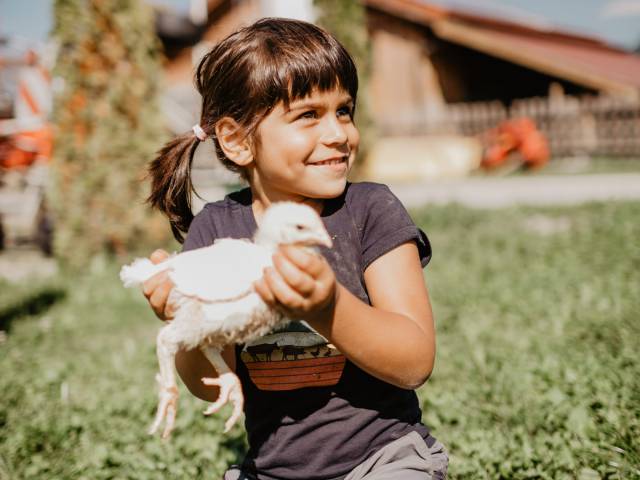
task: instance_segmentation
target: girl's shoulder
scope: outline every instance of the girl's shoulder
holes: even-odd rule
[[[184,245],[184,250],[210,245],[218,238],[251,238],[254,228],[252,215],[248,214],[247,208],[250,209],[250,192],[248,188],[227,194],[222,200],[206,203],[193,219],[189,228]]]
[[[346,185],[345,197],[348,202],[352,202],[362,200],[371,196],[375,196],[384,195],[392,192],[387,185],[380,183],[365,181],[360,182],[351,182]]]
[[[365,222],[370,217],[376,217],[392,215],[398,213],[406,216],[406,210],[400,201],[387,185],[374,182],[356,182],[348,184],[345,193],[345,204],[357,221]]]
[[[225,197],[219,200],[205,203],[200,212],[195,216],[194,220],[199,219],[213,218],[226,212],[235,213],[239,210],[250,208],[251,204],[251,193],[249,187],[234,191],[225,195]]]
[[[403,243],[411,240],[415,241],[418,247],[421,263],[424,268],[431,258],[431,246],[427,236],[413,221],[403,204],[387,185],[373,182],[359,182],[348,185],[345,196],[345,203],[351,214],[358,231],[362,247],[364,268],[380,256]]]
[[[229,209],[239,209],[251,205],[251,192],[249,187],[248,187],[228,193],[220,200],[205,203],[201,212],[207,212],[204,214],[209,214],[213,211],[219,211]]]

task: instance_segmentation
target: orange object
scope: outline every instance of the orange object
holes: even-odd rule
[[[3,168],[10,169],[26,167],[37,161],[42,161],[47,162],[51,159],[53,140],[53,134],[52,129],[49,125],[45,125],[37,130],[20,132],[13,135],[5,142],[5,147],[0,158],[0,164]]]
[[[549,146],[546,138],[536,127],[530,118],[524,117],[504,121],[488,134],[489,139],[482,162],[482,166],[489,169],[498,167],[505,162],[510,153],[515,152],[519,153],[525,166],[529,168],[538,168],[546,164],[550,156]]]
[[[37,161],[47,162],[51,159],[53,144],[53,130],[47,120],[51,107],[51,79],[49,73],[39,62],[37,54],[33,51],[28,51],[22,60],[15,64],[18,68],[15,76],[17,81],[11,118],[0,120],[0,167],[7,169],[14,169],[25,168]]]

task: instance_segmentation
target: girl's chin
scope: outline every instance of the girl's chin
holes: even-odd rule
[[[329,199],[334,198],[339,196],[343,193],[346,186],[347,181],[346,177],[339,180],[337,180],[318,182],[318,184],[309,189],[307,196],[311,198],[325,199]]]

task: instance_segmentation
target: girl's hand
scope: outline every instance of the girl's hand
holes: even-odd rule
[[[164,321],[172,319],[174,314],[171,304],[168,302],[168,298],[174,285],[169,278],[167,272],[160,272],[143,283],[143,292],[155,314],[158,318]],[[161,262],[170,256],[166,251],[158,249],[153,252],[149,257],[152,263],[156,264]]]
[[[334,307],[337,289],[335,274],[327,262],[322,256],[310,252],[301,247],[289,246],[282,246],[273,256],[274,267],[270,267],[265,269],[263,278],[254,283],[254,287],[267,305],[280,311],[287,316],[293,319],[313,319]]]

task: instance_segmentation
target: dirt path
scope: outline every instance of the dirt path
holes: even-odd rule
[[[568,205],[594,201],[619,200],[640,200],[640,173],[627,173],[625,174],[604,174],[517,176],[496,178],[476,177],[417,184],[390,185],[391,189],[407,207],[413,208],[428,204],[443,204],[456,202],[466,206],[478,208],[500,208],[515,205]]]
[[[0,252],[0,278],[7,281],[14,282],[23,282],[29,279],[53,276],[57,271],[57,264],[52,258],[44,256],[39,250],[36,249],[22,248],[13,248]]]
[[[623,174],[563,175],[518,176],[494,178],[490,177],[480,177],[416,184],[390,185],[391,189],[407,207],[414,208],[429,204],[444,204],[456,202],[466,206],[478,208],[500,208],[518,204],[527,205],[564,205],[577,204],[589,201],[622,200],[640,200],[640,174],[636,173]],[[13,282],[21,282],[33,277],[40,278],[55,274],[56,270],[55,260],[43,256],[37,249],[18,248],[0,252],[0,277]],[[223,197],[224,190],[217,187],[209,189],[205,188],[198,191],[210,201]]]

